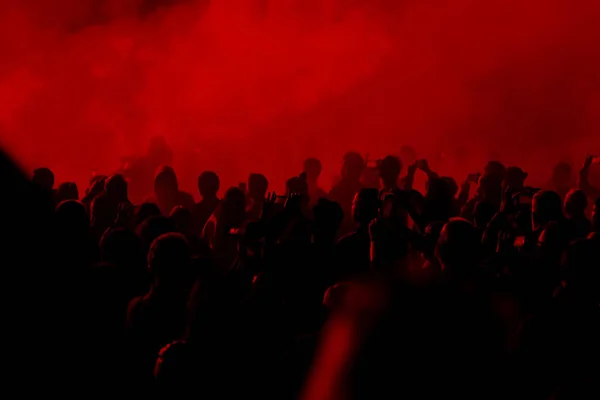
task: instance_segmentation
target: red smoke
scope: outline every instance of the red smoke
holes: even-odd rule
[[[4,0],[0,6],[0,138],[28,168],[47,165],[56,170],[59,180],[85,181],[93,169],[108,172],[116,167],[120,156],[142,152],[148,135],[164,134],[177,152],[176,168],[188,184],[203,169],[216,169],[230,185],[252,171],[265,173],[278,188],[285,178],[297,173],[304,156],[319,156],[325,164],[325,185],[338,168],[340,155],[353,147],[377,156],[398,152],[401,144],[411,144],[428,156],[443,151],[447,160],[460,156],[461,165],[448,161],[446,174],[476,168],[492,153],[510,164],[517,162],[542,181],[548,176],[546,165],[562,159],[582,158],[586,151],[600,151],[600,136],[594,133],[600,128],[600,4],[592,1],[542,0],[431,0],[181,0],[175,5],[141,13],[142,0],[128,2],[107,0]]]

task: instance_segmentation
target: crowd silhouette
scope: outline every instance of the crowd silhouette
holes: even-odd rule
[[[179,188],[176,172],[169,165],[173,156],[156,145],[153,154],[112,176],[96,176],[84,192],[69,182],[56,185],[51,169],[39,167],[29,179],[6,156],[2,156],[3,261],[6,283],[6,352],[11,358],[5,365],[23,393],[52,393],[83,398],[121,393],[128,396],[160,398],[195,397],[213,399],[256,398],[321,400],[410,398],[535,399],[600,399],[600,191],[587,181],[593,158],[586,158],[576,180],[570,164],[557,165],[546,188],[529,187],[524,170],[492,161],[460,182],[436,172],[407,148],[372,165],[355,151],[344,156],[340,178],[328,193],[320,187],[321,162],[308,157],[298,175],[287,180],[285,194],[270,193],[268,177],[251,172],[246,184],[221,191],[218,172],[204,171],[197,179],[199,202]],[[424,193],[414,189],[415,178],[427,180]]]

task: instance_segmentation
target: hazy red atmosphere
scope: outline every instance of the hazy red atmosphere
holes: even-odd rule
[[[275,188],[300,169],[301,160],[309,155],[323,159],[325,186],[337,171],[341,155],[352,148],[376,157],[398,152],[402,144],[413,144],[418,151],[429,145],[426,156],[434,160],[433,152],[445,152],[447,173],[463,173],[494,154],[507,164],[518,162],[534,179],[545,180],[549,164],[563,159],[579,161],[587,152],[600,152],[600,25],[600,3],[595,1],[541,0],[233,0],[163,1],[177,4],[151,9],[141,0],[3,0],[0,4],[0,140],[26,168],[49,166],[60,180],[86,181],[93,171],[109,172],[117,168],[121,156],[143,152],[148,136],[164,135],[176,152],[175,168],[186,182],[204,169],[217,170],[226,184],[244,179],[250,169],[268,175]],[[452,160],[460,155],[462,165]]]

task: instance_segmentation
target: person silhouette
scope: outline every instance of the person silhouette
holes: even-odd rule
[[[217,174],[212,171],[205,171],[200,174],[197,182],[198,188],[201,198],[199,202],[194,205],[193,214],[194,221],[193,230],[196,234],[200,235],[206,223],[215,211],[220,201],[218,194],[220,187],[220,180]]]
[[[303,164],[303,171],[306,175],[306,180],[308,185],[309,195],[311,201],[310,205],[313,206],[317,203],[319,199],[327,197],[327,193],[319,186],[319,178],[321,174],[322,170],[322,166],[321,161],[316,158],[307,158]]]
[[[162,166],[157,172],[154,183],[154,197],[149,200],[151,202],[155,202],[159,207],[163,216],[169,216],[174,207],[178,206],[182,206],[192,210],[194,207],[194,201],[191,195],[183,191],[179,190],[179,186],[176,174],[172,168],[167,166]]]

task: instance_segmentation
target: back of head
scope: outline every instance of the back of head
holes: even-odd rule
[[[453,197],[452,192],[452,188],[449,186],[448,181],[441,178],[432,178],[428,180],[427,187],[426,198],[430,200],[449,200]]]
[[[173,192],[178,190],[178,182],[177,177],[172,167],[166,166],[161,166],[157,171],[155,176],[154,185],[155,193],[158,194]]]
[[[87,233],[87,229],[89,228],[89,218],[85,206],[81,202],[74,200],[67,200],[59,204],[56,208],[55,215],[56,225],[59,231],[69,235],[75,236]]]
[[[567,194],[565,198],[564,209],[566,215],[570,217],[579,216],[583,216],[588,206],[588,202],[587,195],[581,190],[575,189],[571,189]]]
[[[148,218],[138,226],[137,233],[141,241],[143,252],[145,255],[149,250],[151,245],[155,239],[164,234],[175,232],[175,228],[174,223],[170,219],[160,215],[156,215]]]
[[[155,282],[159,285],[179,285],[184,283],[190,278],[191,258],[188,243],[183,235],[176,233],[169,233],[160,236],[153,241],[148,254],[148,263],[150,271],[155,278]]]
[[[55,181],[55,177],[53,172],[48,168],[43,167],[35,170],[34,169],[32,181],[36,184],[43,188],[48,190],[52,190],[54,186]]]
[[[313,181],[317,180],[320,175],[322,170],[322,166],[321,161],[316,158],[309,158],[304,161],[303,166],[303,172],[305,172],[307,176],[308,180]]]
[[[170,218],[174,223],[176,227],[180,233],[186,233],[190,228],[192,224],[192,214],[190,210],[185,207],[181,206],[177,206],[173,208],[170,214]]]
[[[120,174],[116,174],[107,179],[105,185],[105,189],[106,193],[110,200],[120,203],[126,201],[128,197],[128,184],[124,176]]]
[[[378,166],[379,168],[379,176],[385,181],[395,184],[399,177],[401,172],[402,167],[402,163],[398,157],[393,156],[389,155],[379,162]]]
[[[212,197],[216,197],[217,194],[220,188],[220,180],[218,176],[215,172],[211,171],[203,171],[198,178],[198,188],[200,193],[203,198]]]
[[[457,276],[470,276],[475,274],[478,267],[480,253],[481,239],[475,227],[467,220],[460,218],[454,218],[444,225],[436,246],[435,254],[443,269],[452,275]]]
[[[347,179],[354,180],[358,181],[360,178],[365,167],[365,161],[363,157],[357,152],[349,152],[344,155],[344,159],[342,173],[342,177]]]
[[[236,226],[242,223],[245,218],[246,198],[244,191],[237,187],[231,187],[226,192],[220,205],[221,216],[227,220],[229,225]]]
[[[298,177],[294,177],[287,180],[286,185],[286,194],[288,195],[296,193],[301,195],[307,198],[309,193],[308,185],[306,181]]]
[[[532,216],[535,229],[539,229],[551,221],[558,221],[563,218],[562,209],[562,201],[559,195],[553,191],[544,190],[536,193],[533,198],[532,207]]]
[[[370,188],[372,189],[361,189],[354,197],[352,210],[354,221],[362,225],[367,225],[377,217],[380,204],[379,191],[376,189]]]
[[[77,186],[74,182],[63,182],[58,188],[56,194],[57,201],[59,202],[67,200],[79,200],[79,194]]]
[[[160,208],[154,203],[143,203],[137,208],[136,212],[134,220],[135,220],[135,226],[138,226],[147,219],[152,216],[160,216],[161,214]]]
[[[505,179],[506,173],[506,168],[502,163],[498,161],[493,160],[488,162],[484,169],[484,175],[491,175],[495,177],[501,182]]]
[[[261,174],[251,173],[248,179],[248,192],[250,197],[254,199],[264,199],[265,196],[268,189],[269,182],[265,176]]]
[[[477,190],[477,194],[482,200],[490,202],[494,204],[499,204],[501,200],[502,196],[502,182],[503,180],[494,174],[487,174],[482,176],[479,180]]]
[[[451,197],[455,197],[459,190],[458,184],[454,178],[447,176],[440,177],[446,184],[449,189]]]
[[[509,187],[516,190],[519,190],[523,188],[528,174],[524,172],[521,168],[517,167],[507,167],[505,178],[503,184],[504,188]]]

